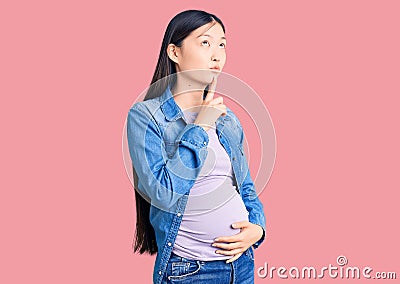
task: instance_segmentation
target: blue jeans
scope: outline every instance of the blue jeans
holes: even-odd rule
[[[162,282],[164,284],[172,284],[176,283],[185,284],[189,283],[210,284],[254,284],[254,255],[253,248],[249,247],[238,259],[230,263],[226,263],[225,260],[207,261],[193,260],[182,257],[172,253],[167,265],[167,269]]]

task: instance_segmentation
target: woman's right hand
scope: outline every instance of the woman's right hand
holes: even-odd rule
[[[194,123],[203,127],[205,131],[206,131],[215,125],[216,120],[222,115],[226,115],[226,107],[223,103],[223,97],[218,97],[214,98],[214,95],[217,81],[216,77],[214,77],[207,94],[200,108],[200,110]]]

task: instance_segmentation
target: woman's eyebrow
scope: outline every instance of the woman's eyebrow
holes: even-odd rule
[[[212,38],[214,37],[208,34],[199,34],[201,35],[197,36],[197,38],[203,36],[207,36]],[[225,39],[226,41],[226,37],[224,36],[222,36],[221,39]]]

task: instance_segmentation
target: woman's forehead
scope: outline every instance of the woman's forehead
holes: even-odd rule
[[[217,22],[211,22],[209,23],[204,25],[198,28],[192,32],[190,36],[194,38],[197,38],[204,35],[204,36],[208,36],[212,38],[220,39],[221,38],[225,38],[225,35],[221,25]]]

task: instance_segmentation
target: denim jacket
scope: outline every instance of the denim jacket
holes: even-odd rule
[[[153,283],[161,284],[186,205],[190,190],[200,172],[208,153],[207,147],[209,140],[207,132],[200,126],[193,123],[187,123],[182,111],[175,101],[168,86],[164,93],[159,97],[144,101],[135,103],[128,112],[127,123],[127,134],[129,150],[134,170],[135,186],[145,199],[151,202],[150,211],[150,222],[154,229],[158,251],[155,262],[153,274]],[[227,107],[227,114],[218,118],[215,125],[218,138],[230,157],[237,189],[249,214],[249,222],[259,225],[263,228],[263,236],[252,246],[255,250],[264,240],[266,232],[263,206],[258,197],[251,177],[246,157],[243,150],[243,129],[237,116]]]

